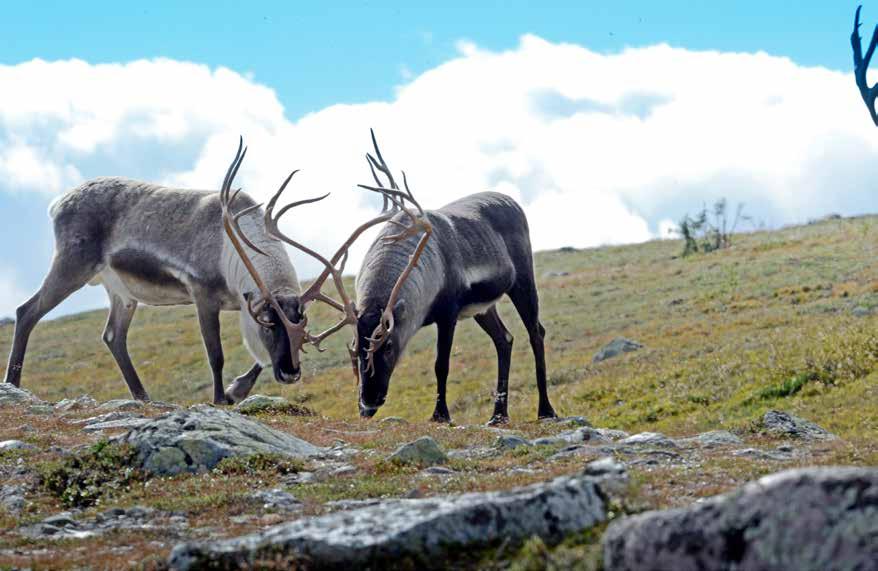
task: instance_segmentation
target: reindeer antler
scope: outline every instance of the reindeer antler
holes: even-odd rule
[[[389,219],[389,223],[402,227],[400,232],[383,238],[385,243],[397,243],[423,232],[421,237],[405,268],[398,278],[391,292],[378,324],[369,338],[369,346],[367,350],[367,372],[374,371],[374,356],[378,349],[383,346],[394,327],[393,309],[396,304],[403,285],[420,258],[432,233],[432,226],[426,219],[425,213],[413,195],[408,185],[407,178],[403,170],[404,192],[400,190],[382,156],[373,131],[371,132],[376,158],[367,153],[367,157],[372,174],[378,186],[358,185],[362,188],[383,194],[385,205],[390,201],[394,211],[398,209],[404,212],[411,224],[407,225]],[[376,173],[376,169],[384,173],[391,188],[384,187]],[[417,210],[416,214],[406,207],[406,202],[413,204]]]
[[[867,75],[868,66],[878,43],[878,24],[875,28],[867,50],[864,57],[862,53],[861,39],[859,35],[861,5],[856,8],[854,27],[851,37],[856,83],[863,99],[866,104],[874,123],[878,126],[878,112],[876,112],[875,103],[878,92],[878,84],[870,87],[868,84]]]

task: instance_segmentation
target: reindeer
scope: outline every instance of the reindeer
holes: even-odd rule
[[[432,421],[451,422],[445,396],[452,344],[457,321],[471,317],[492,338],[498,357],[498,379],[491,424],[508,422],[508,381],[513,339],[497,312],[496,304],[504,294],[510,298],[525,325],[535,359],[539,418],[556,417],[547,393],[544,342],[545,331],[539,320],[539,307],[527,220],[521,207],[510,197],[494,192],[475,193],[434,211],[424,211],[413,196],[403,172],[404,191],[399,188],[379,149],[373,131],[372,139],[375,155],[366,155],[376,186],[358,185],[384,196],[384,209],[379,217],[359,227],[330,260],[308,252],[327,266],[325,272],[338,273],[336,265],[347,258],[347,249],[366,227],[388,221],[368,251],[356,280],[356,305],[351,301],[339,279],[335,280],[345,316],[327,335],[351,324],[357,330],[349,349],[355,376],[359,379],[359,410],[362,417],[372,417],[387,398],[390,378],[410,339],[423,327],[436,324],[438,332],[436,361],[437,399]],[[390,187],[384,187],[377,172],[382,172]]]
[[[875,28],[868,48],[864,57],[862,50],[861,39],[859,35],[860,19],[860,14],[862,6],[858,6],[855,12],[855,20],[851,40],[855,70],[855,79],[861,95],[868,109],[873,122],[878,126],[878,111],[876,111],[875,102],[878,97],[878,84],[870,87],[867,78],[867,72],[869,64],[878,43],[878,24]]]
[[[19,387],[28,337],[40,319],[75,291],[87,284],[104,286],[110,299],[110,311],[102,337],[119,367],[133,399],[150,400],[127,353],[127,333],[138,304],[161,306],[194,304],[213,379],[213,401],[219,405],[245,399],[263,368],[271,365],[276,380],[286,385],[298,381],[301,373],[299,351],[314,338],[306,331],[305,305],[314,300],[334,303],[320,293],[321,280],[301,294],[297,275],[282,243],[283,238],[274,221],[257,215],[261,207],[239,189],[233,193],[230,188],[246,153],[242,138],[219,193],[168,188],[122,178],[99,178],[84,183],[53,202],[49,212],[54,224],[55,252],[51,267],[38,292],[17,309],[14,337],[4,381]],[[239,310],[243,342],[256,362],[224,392],[222,377],[224,359],[221,345],[219,311]],[[236,202],[244,208],[233,214]]]

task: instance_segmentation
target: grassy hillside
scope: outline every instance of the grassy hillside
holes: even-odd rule
[[[632,246],[538,253],[536,262],[547,342],[551,397],[560,415],[584,415],[598,426],[679,434],[718,428],[744,430],[768,408],[783,408],[811,419],[844,437],[874,463],[878,426],[878,338],[873,310],[878,304],[877,218],[866,216],[739,236],[730,250],[679,259],[680,241],[658,241]],[[106,313],[98,310],[41,324],[33,334],[22,385],[48,401],[87,393],[99,399],[127,397],[126,387],[100,337]],[[131,354],[153,399],[189,404],[210,400],[210,377],[192,309],[141,309],[135,318],[130,337]],[[356,417],[356,389],[344,348],[349,332],[329,341],[326,353],[308,352],[304,380],[294,387],[281,386],[264,373],[254,392],[286,396],[336,420]],[[492,342],[470,319],[458,327],[449,380],[449,405],[456,423],[481,423],[490,417],[496,362]],[[388,402],[379,413],[421,422],[430,416],[434,400],[433,357],[434,331],[426,328],[415,338],[392,381]],[[523,329],[509,301],[502,302],[501,313],[516,339],[511,378],[510,413],[514,423],[535,419],[536,403],[532,357]],[[227,380],[250,365],[237,330],[237,313],[223,315]],[[617,335],[643,342],[645,349],[599,364],[590,363],[594,352]],[[0,327],[0,354],[8,352],[13,327]],[[321,308],[311,322],[325,325],[334,315]]]

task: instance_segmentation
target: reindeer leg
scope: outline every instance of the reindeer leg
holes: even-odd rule
[[[449,363],[454,334],[457,320],[455,315],[450,321],[437,323],[438,336],[437,343],[437,352],[434,370],[437,382],[437,400],[431,420],[435,422],[451,423],[451,419],[446,402],[446,383],[449,371]]]
[[[549,400],[547,390],[546,369],[544,347],[545,329],[539,321],[538,296],[532,276],[528,279],[522,280],[514,286],[509,295],[527,330],[532,350],[534,355],[538,393],[538,418],[556,418],[556,414]]]
[[[19,387],[27,344],[32,330],[41,319],[71,294],[85,285],[94,275],[98,260],[93,258],[92,253],[87,251],[67,251],[59,250],[54,257],[52,266],[41,287],[34,295],[17,309],[15,326],[12,346],[5,375],[5,381]]]
[[[127,333],[137,307],[137,300],[124,300],[119,296],[108,292],[111,302],[111,306],[108,318],[102,337],[104,342],[115,359],[133,398],[142,401],[148,401],[149,397],[131,361],[127,346]]]
[[[245,399],[249,394],[263,368],[259,363],[254,363],[252,367],[246,372],[235,379],[232,384],[225,392],[225,397],[229,403],[236,403]]]
[[[220,335],[219,309],[212,305],[196,300],[197,314],[206,353],[213,377],[214,396],[213,400],[214,404],[229,404],[224,393],[222,374],[224,363],[224,358]]]
[[[506,424],[509,420],[508,413],[508,382],[513,342],[513,337],[505,327],[497,311],[496,306],[492,306],[489,310],[482,314],[474,316],[475,321],[493,340],[497,354],[498,362],[498,376],[493,415],[487,424],[492,425]]]

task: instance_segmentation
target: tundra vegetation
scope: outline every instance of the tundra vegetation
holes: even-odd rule
[[[560,416],[584,415],[595,427],[664,434],[676,439],[713,430],[728,430],[745,441],[740,455],[721,447],[700,450],[698,462],[627,462],[631,485],[613,507],[613,516],[659,507],[684,506],[781,469],[815,465],[878,465],[878,302],[876,217],[860,217],[739,235],[722,256],[679,256],[681,240],[662,240],[631,246],[537,252],[535,262],[546,341],[548,377],[553,403]],[[448,402],[455,424],[450,426],[427,421],[435,403],[433,372],[435,333],[430,327],[415,335],[397,368],[388,400],[375,419],[359,419],[357,386],[352,378],[345,335],[325,340],[323,354],[311,350],[303,361],[303,382],[287,387],[263,379],[253,392],[282,397],[315,413],[301,416],[295,408],[267,408],[248,417],[321,446],[345,445],[360,450],[330,477],[311,479],[298,475],[323,469],[311,460],[290,461],[270,456],[225,460],[210,472],[163,477],[127,470],[131,451],[105,441],[120,431],[86,432],[76,421],[102,413],[91,408],[62,411],[31,405],[0,406],[0,440],[16,439],[35,447],[0,452],[0,473],[6,486],[23,485],[25,500],[19,509],[0,508],[0,566],[125,568],[129,566],[161,568],[173,546],[181,540],[236,536],[285,520],[332,512],[344,501],[507,489],[577,472],[597,455],[581,451],[567,454],[552,440],[524,446],[506,437],[509,449],[498,455],[453,455],[439,468],[451,473],[427,476],[422,467],[386,459],[403,444],[429,435],[445,450],[494,448],[499,434],[483,425],[492,412],[496,361],[493,343],[471,320],[458,324],[448,380]],[[106,313],[96,310],[39,324],[30,339],[27,387],[43,400],[52,402],[87,394],[100,401],[128,397],[118,371],[97,335]],[[201,402],[213,379],[204,359],[194,308],[140,309],[129,337],[129,349],[156,400],[186,405]],[[522,545],[503,545],[465,554],[459,566],[506,569],[599,568],[602,525],[554,544],[535,537]],[[57,540],[28,538],[18,531],[65,510],[78,509],[71,518],[90,521],[115,508],[121,515],[135,513],[136,505],[165,514],[169,523]],[[506,428],[531,441],[571,429],[554,421],[534,421],[533,357],[526,342],[515,345],[509,384],[511,422]],[[839,437],[807,443],[766,433],[759,419],[774,408],[814,421]],[[222,313],[227,371],[243,370],[252,362],[233,325],[238,315]],[[292,514],[262,509],[269,502],[254,493],[278,488],[302,502]],[[644,347],[594,364],[591,357],[616,336],[638,341]],[[339,319],[333,308],[315,305],[308,313],[313,327],[327,327]],[[528,339],[509,301],[497,305],[513,336]],[[0,325],[0,353],[8,351],[13,327]],[[165,411],[150,404],[137,412],[152,417]]]

